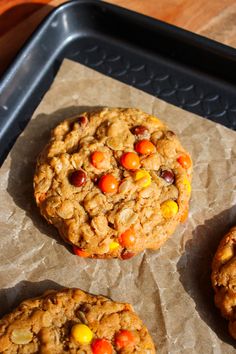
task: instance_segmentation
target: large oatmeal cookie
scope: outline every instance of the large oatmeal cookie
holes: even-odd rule
[[[42,214],[48,221],[56,226],[64,240],[73,245],[76,254],[86,257],[101,258],[119,258],[126,259],[147,248],[152,249],[158,249],[174,231],[179,222],[186,216],[190,197],[192,165],[189,155],[182,147],[176,135],[171,131],[158,119],[137,109],[120,109],[106,108],[96,112],[85,113],[80,116],[64,121],[53,130],[50,141],[41,154],[38,159],[34,180],[35,198]]]
[[[219,245],[216,253],[213,260],[212,267],[212,283],[215,293],[215,302],[216,306],[220,309],[222,316],[229,320],[229,330],[231,335],[236,339],[236,227],[234,227],[224,236]]]
[[[3,317],[0,321],[0,353],[9,354],[26,354],[30,353],[53,354],[72,353],[89,354],[91,353],[96,354],[131,353],[154,354],[155,350],[154,345],[147,329],[129,304],[114,302],[107,298],[102,296],[94,296],[77,289],[65,289],[61,291],[49,291],[42,296],[34,299],[30,299],[23,302],[11,313]]]

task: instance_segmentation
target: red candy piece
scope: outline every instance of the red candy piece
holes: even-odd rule
[[[135,343],[135,338],[132,332],[131,332],[127,330],[122,330],[118,332],[115,337],[115,344],[118,350],[119,350],[128,346],[134,345]]]
[[[110,174],[106,174],[101,177],[98,183],[98,185],[102,192],[107,193],[109,193],[116,192],[118,188],[118,182],[116,178],[112,175]]]
[[[73,246],[73,250],[74,254],[77,254],[75,255],[79,256],[83,258],[86,258],[90,256],[88,252],[87,252],[82,249],[75,246]]]
[[[95,354],[112,354],[113,350],[111,343],[105,339],[95,339],[92,344],[91,346],[92,348],[92,353]]]
[[[69,179],[71,184],[75,186],[75,187],[79,187],[83,186],[86,182],[86,174],[85,172],[81,170],[76,170],[78,171],[75,171],[71,174]]]
[[[129,170],[134,170],[139,168],[140,166],[140,162],[139,158],[137,154],[132,152],[128,152],[126,153],[125,153],[121,156],[121,160],[120,161],[123,167]]]

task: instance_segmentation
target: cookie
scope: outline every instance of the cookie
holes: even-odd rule
[[[229,320],[229,331],[235,340],[236,338],[236,227],[233,227],[223,238],[220,243],[217,250],[212,263],[212,283],[215,293],[215,302],[216,306],[220,309],[222,316]]]
[[[116,258],[127,259],[146,249],[158,249],[174,231],[179,222],[186,218],[190,196],[191,187],[192,162],[189,155],[181,145],[177,137],[165,124],[155,117],[136,109],[105,108],[95,112],[86,112],[79,116],[63,121],[52,132],[50,141],[38,158],[34,181],[34,191],[36,202],[42,214],[48,222],[56,226],[64,240],[74,246],[74,251],[78,256],[96,258]]]
[[[102,296],[94,296],[77,289],[66,289],[59,291],[49,291],[40,297],[24,301],[11,313],[3,317],[0,321],[0,353],[9,354],[37,353],[48,354],[75,353],[87,354],[91,353],[96,354],[131,353],[154,354],[155,350],[153,342],[146,328],[129,304],[114,302],[107,298]]]

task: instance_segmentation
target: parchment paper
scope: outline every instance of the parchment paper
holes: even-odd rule
[[[222,236],[236,220],[235,192],[236,180],[236,133],[224,127],[175,107],[129,86],[102,75],[77,63],[65,60],[52,86],[41,102],[24,132],[18,139],[0,171],[0,233],[1,237],[0,260],[0,297],[1,315],[7,312],[25,298],[41,294],[46,288],[77,287],[89,292],[108,296],[117,301],[130,302],[148,327],[156,344],[158,353],[220,353],[224,354],[236,352],[227,330],[227,323],[219,314],[213,303],[213,294],[210,283],[210,264],[219,241]],[[82,259],[73,255],[61,240],[55,228],[48,225],[40,216],[33,199],[32,181],[36,157],[48,139],[51,128],[60,121],[74,114],[99,106],[138,107],[163,119],[179,136],[184,146],[192,155],[194,163],[193,189],[189,219],[185,224],[180,226],[175,233],[158,252],[148,251],[128,261],[111,260],[107,261]]]

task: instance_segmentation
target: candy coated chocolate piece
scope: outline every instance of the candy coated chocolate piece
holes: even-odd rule
[[[99,168],[100,166],[100,165],[104,159],[104,155],[103,152],[99,151],[94,151],[91,155],[91,162],[94,167]]]
[[[135,257],[135,253],[127,251],[128,250],[124,250],[121,255],[121,257],[124,261],[125,260],[132,258],[134,255]]]
[[[93,341],[91,346],[92,348],[92,353],[95,354],[112,354],[113,352],[113,348],[111,344],[108,340],[104,339],[100,339],[98,338]]]
[[[71,330],[71,335],[75,341],[83,345],[89,344],[92,340],[93,336],[93,334],[89,327],[87,325],[79,323],[74,325]]]
[[[78,171],[74,171],[70,176],[70,183],[76,187],[80,187],[84,185],[86,182],[86,173],[82,170],[76,170]]]
[[[115,339],[115,344],[118,350],[121,350],[122,348],[126,348],[128,345],[129,347],[135,344],[135,338],[132,332],[127,330],[121,330],[116,334]]]
[[[149,131],[148,128],[142,125],[138,125],[140,126],[133,127],[131,131],[134,135],[138,136],[142,136],[143,135]]]
[[[123,247],[128,248],[134,245],[135,243],[135,235],[133,227],[131,227],[122,233],[119,237],[119,242]]]
[[[186,154],[182,155],[177,158],[178,163],[185,169],[186,169],[190,168],[192,163],[191,162],[191,161],[190,157]]]
[[[135,151],[139,153],[140,154],[148,155],[154,152],[155,151],[155,147],[152,142],[146,139],[145,139],[138,141],[135,145]]]
[[[134,178],[136,182],[139,181],[139,186],[143,187],[144,188],[148,187],[151,183],[151,176],[149,172],[145,170],[137,170],[134,174]]]
[[[162,178],[168,183],[171,184],[174,182],[175,178],[175,176],[172,170],[162,170],[160,176]]]
[[[140,167],[140,163],[139,156],[135,153],[131,152],[127,152],[122,155],[120,160],[121,164],[125,169],[132,170],[138,169]]]
[[[178,205],[175,201],[171,200],[167,200],[161,204],[161,211],[164,218],[169,219],[175,216],[178,212]]]
[[[80,116],[78,120],[78,122],[81,126],[85,126],[88,122],[88,121],[87,117],[83,116]]]
[[[118,182],[116,178],[111,174],[106,174],[101,177],[98,183],[99,188],[100,188],[103,193],[113,193],[117,191],[118,187]]]
[[[109,244],[109,248],[111,252],[112,251],[118,249],[120,246],[121,245],[117,242],[113,241]]]

